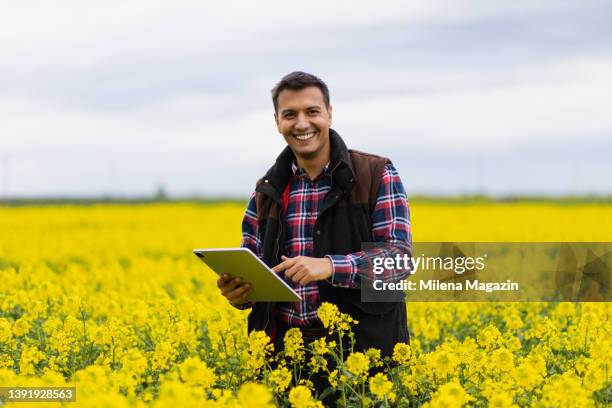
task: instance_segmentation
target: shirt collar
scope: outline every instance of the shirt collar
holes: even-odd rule
[[[291,170],[293,175],[298,175],[296,176],[301,177],[308,178],[308,176],[305,170],[297,165],[296,161],[293,161],[291,165]],[[327,176],[331,175],[331,161],[328,161],[324,167],[323,167],[322,171],[315,179],[315,180],[319,178],[323,174]]]

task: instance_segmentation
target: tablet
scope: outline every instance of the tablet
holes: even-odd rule
[[[220,276],[224,274],[234,277],[241,277],[243,281],[251,283],[252,287],[252,291],[248,298],[249,301],[262,301],[291,302],[300,301],[301,297],[280,277],[273,271],[251,251],[247,248],[221,248],[219,249],[197,249],[193,250],[194,254],[216,273]]]

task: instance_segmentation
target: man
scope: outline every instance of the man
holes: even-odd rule
[[[247,208],[242,225],[243,237],[242,246],[249,248],[277,273],[283,274],[285,279],[301,297],[303,301],[291,303],[247,302],[251,284],[229,276],[220,277],[218,287],[231,304],[241,309],[252,308],[248,320],[248,330],[265,330],[274,342],[276,350],[281,347],[284,333],[291,327],[299,327],[306,339],[321,337],[325,332],[317,315],[317,308],[323,302],[332,302],[359,322],[354,329],[357,349],[378,348],[385,355],[390,355],[396,342],[408,342],[405,302],[370,303],[361,301],[360,287],[365,281],[361,266],[369,254],[361,250],[363,242],[378,242],[410,250],[411,240],[408,209],[405,192],[396,170],[388,159],[347,149],[341,137],[332,128],[332,108],[326,84],[316,76],[301,72],[293,72],[282,78],[272,91],[275,122],[287,145],[274,164],[258,182]]]

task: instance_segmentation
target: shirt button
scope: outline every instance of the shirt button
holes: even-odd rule
[[[316,234],[319,235],[321,234],[321,231],[320,230],[316,230]]]

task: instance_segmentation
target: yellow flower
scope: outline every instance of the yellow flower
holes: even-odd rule
[[[329,375],[328,380],[331,386],[335,388],[339,387],[338,386],[338,381],[339,373],[337,369],[334,369]]]
[[[90,365],[82,370],[80,370],[76,373],[74,378],[77,385],[80,384],[84,387],[83,388],[92,390],[92,392],[96,392],[93,390],[105,390],[108,382],[107,372],[111,371],[107,368],[94,365]]]
[[[154,405],[161,408],[171,406],[202,406],[205,400],[205,398],[203,390],[199,388],[189,386],[189,385],[176,380],[166,379],[160,384],[159,396]]]
[[[332,342],[327,343],[325,338],[323,336],[322,338],[314,340],[311,344],[313,349],[313,353],[317,355],[324,355],[330,352],[330,347],[332,350],[335,346],[335,342],[331,341]]]
[[[336,331],[340,333],[344,333],[350,331],[351,325],[359,323],[347,314],[341,313],[336,305],[324,301],[321,306],[318,308],[317,313],[325,328],[328,328],[330,332]]]
[[[443,378],[449,375],[454,373],[455,369],[459,363],[459,361],[456,356],[452,353],[444,349],[440,349],[429,355],[430,364],[434,374],[439,378]]]
[[[434,400],[438,398],[443,401],[452,401],[455,406],[459,407],[464,405],[475,399],[475,398],[469,395],[465,390],[459,383],[455,381],[451,381],[439,387],[437,391],[434,396]]]
[[[289,401],[292,408],[315,408],[322,407],[321,402],[313,399],[310,389],[307,386],[299,385],[291,389],[289,393]]]
[[[383,363],[381,359],[381,351],[378,349],[374,348],[370,348],[365,351],[366,356],[368,357],[370,366],[373,367],[380,367],[384,364]]]
[[[513,330],[517,330],[523,327],[524,323],[519,313],[514,307],[506,309],[504,316],[504,320],[506,328]]]
[[[199,385],[207,389],[213,386],[216,380],[215,375],[213,370],[207,366],[205,362],[201,361],[198,357],[189,357],[179,365],[179,369],[182,380],[191,385]]]
[[[318,355],[313,355],[310,360],[308,364],[309,364],[312,373],[317,373],[321,371],[325,371],[328,369],[328,365],[327,361],[324,356]]]
[[[401,365],[407,365],[412,357],[412,350],[408,344],[404,343],[397,343],[394,347],[392,359]]]
[[[317,312],[319,318],[322,322],[325,328],[331,328],[336,324],[340,317],[340,313],[336,305],[324,301],[318,309]]]
[[[284,350],[285,356],[291,359],[293,363],[303,362],[305,354],[304,349],[304,343],[301,331],[297,328],[290,328],[286,333],[284,337]]]
[[[275,406],[272,402],[273,397],[269,390],[264,385],[248,382],[243,384],[237,394],[237,398],[242,407],[257,408],[272,408]]]
[[[158,343],[153,354],[152,363],[153,369],[164,369],[170,366],[170,362],[177,356],[177,351],[169,341],[163,341]]]
[[[269,380],[273,383],[275,392],[282,392],[286,390],[290,383],[292,378],[291,372],[285,367],[280,367],[270,372],[269,376]]]
[[[393,383],[387,379],[385,375],[381,373],[377,373],[376,375],[370,378],[369,383],[370,390],[374,396],[375,395],[377,399],[382,400],[392,391],[393,387]]]
[[[258,372],[262,369],[265,363],[265,360],[273,350],[273,344],[271,344],[268,336],[262,331],[253,331],[249,334],[248,343],[248,348],[244,353],[243,360],[245,361],[247,369]]]
[[[488,407],[493,408],[514,408],[518,406],[513,403],[513,396],[508,393],[497,393],[488,398]]]
[[[65,385],[64,374],[73,373],[68,383],[78,386],[79,405],[97,407],[137,407],[208,406],[219,408],[274,407],[274,392],[279,393],[279,401],[291,406],[292,367],[282,368],[283,358],[272,357],[272,345],[264,332],[246,332],[247,312],[233,308],[219,295],[214,274],[186,255],[185,247],[232,247],[241,237],[227,228],[238,223],[244,214],[243,205],[229,204],[200,205],[166,203],[162,205],[98,205],[88,206],[0,207],[0,231],[12,231],[0,236],[0,384],[20,384],[26,386]],[[562,303],[427,303],[413,302],[408,305],[410,327],[416,335],[409,346],[400,344],[392,355],[393,376],[368,378],[368,371],[357,366],[372,367],[381,363],[376,350],[363,351],[364,359],[356,357],[352,369],[365,376],[355,376],[345,365],[329,374],[329,383],[336,388],[350,385],[365,396],[352,395],[347,405],[374,406],[376,397],[395,380],[385,397],[392,406],[405,407],[412,401],[423,401],[423,408],[468,406],[475,403],[464,390],[479,396],[478,404],[495,407],[533,406],[576,407],[604,406],[612,356],[612,303]],[[415,203],[420,241],[555,241],[573,240],[609,242],[612,237],[611,204],[561,206],[556,204],[489,203],[469,205]],[[312,343],[313,357],[296,363],[296,374],[325,370],[326,359],[337,345],[322,339]],[[324,304],[318,313],[330,332],[348,337],[352,319],[333,304]],[[309,383],[302,378],[294,392],[294,401],[307,406],[320,406]],[[306,351],[296,335],[294,353]],[[219,384],[218,390],[196,384],[205,382]],[[206,370],[196,356],[206,353]],[[267,385],[248,383],[254,379],[265,379]]]
[[[497,327],[491,325],[481,330],[477,337],[477,341],[480,346],[486,349],[489,349],[493,347],[501,337],[501,335]]]
[[[550,383],[545,385],[542,390],[542,406],[551,406],[563,408],[588,407],[594,407],[593,401],[589,399],[590,392],[582,386],[580,379],[575,376],[572,372],[566,372],[561,375],[554,376]]]
[[[195,328],[187,321],[182,320],[174,324],[171,330],[172,334],[172,340],[174,344],[182,344],[189,348],[194,348],[197,342],[197,337],[195,333]]]
[[[126,352],[122,360],[122,369],[135,376],[141,375],[146,371],[148,364],[146,357],[143,354],[138,348],[132,348]]]
[[[592,367],[589,371],[584,374],[583,381],[583,387],[588,390],[592,392],[596,391],[605,387],[606,383],[609,379],[606,375],[606,364],[602,364],[602,367]]]
[[[542,379],[535,367],[531,364],[527,363],[523,363],[516,367],[512,371],[512,376],[518,386],[528,391],[532,389],[537,385],[541,383]]]
[[[147,305],[141,300],[135,301],[130,310],[134,324],[138,326],[143,326],[147,322],[149,310]]]
[[[400,378],[401,383],[406,390],[407,390],[410,395],[415,396],[416,396],[418,389],[418,383],[414,375],[406,373],[403,373]]]
[[[418,323],[419,329],[419,333],[422,333],[425,339],[430,341],[440,339],[440,326],[436,320],[421,318]]]
[[[40,300],[34,299],[27,305],[28,314],[30,315],[32,319],[35,319],[41,317],[45,314],[46,310],[46,306]]]
[[[357,377],[361,377],[365,378],[369,369],[369,365],[370,361],[366,355],[360,352],[355,352],[350,354],[346,360],[346,367],[348,371]]]
[[[510,370],[514,367],[514,357],[512,353],[508,349],[504,348],[500,348],[492,352],[491,359],[492,366],[502,372],[506,372]]]
[[[0,318],[0,344],[8,342],[9,340],[12,337],[11,322],[4,318]]]
[[[13,326],[13,331],[14,335],[18,337],[22,336],[26,334],[30,331],[31,325],[30,321],[29,320],[26,316],[23,316],[18,319],[15,322]]]
[[[334,341],[326,342],[326,338],[322,338],[312,341],[311,346],[313,355],[309,362],[312,373],[317,373],[320,371],[327,371],[328,363],[324,355],[330,353],[334,349],[336,345]]]
[[[507,349],[513,352],[518,352],[522,347],[520,339],[515,336],[509,336],[505,338],[504,339],[504,344]]]
[[[35,365],[45,358],[45,356],[37,347],[33,346],[25,346],[22,350],[19,367],[20,374],[25,375],[35,375]]]

